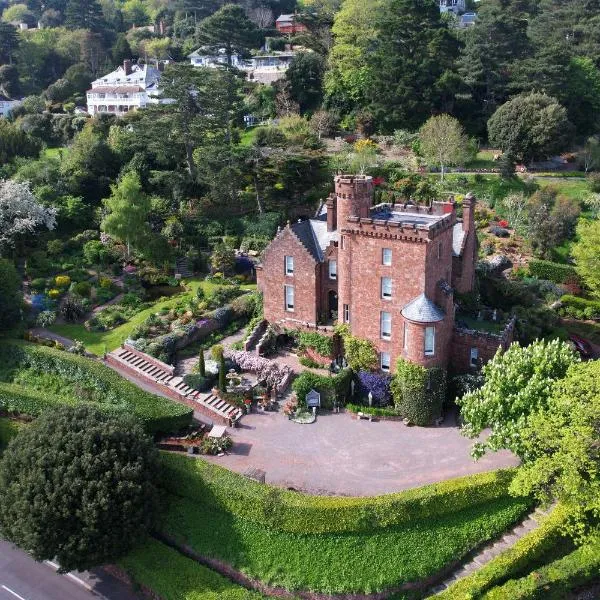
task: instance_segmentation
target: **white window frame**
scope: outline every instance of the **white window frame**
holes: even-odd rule
[[[408,324],[405,320],[404,324],[403,335],[403,348],[406,352],[408,349],[408,345],[409,333]]]
[[[392,264],[392,249],[390,248],[383,248],[382,251],[382,265],[387,266],[391,266]]]
[[[337,260],[333,259],[335,260],[329,260],[328,263],[328,275],[330,280],[337,280]]]
[[[290,285],[284,285],[284,307],[287,312],[294,312],[295,306],[295,293],[294,286]],[[289,301],[291,297],[291,302]]]
[[[284,259],[284,267],[285,275],[290,277],[294,275],[294,257],[292,256],[288,256],[286,255]]]
[[[343,322],[345,323],[349,323],[350,321],[350,311],[349,304],[343,304]]]
[[[391,367],[391,357],[389,352],[381,352],[380,355],[380,367],[382,371],[389,372]]]
[[[476,347],[471,347],[470,350],[470,366],[472,367],[476,367],[478,366],[479,354],[479,349]]]
[[[381,277],[381,298],[387,300],[391,300],[392,296],[392,277]]]
[[[380,311],[380,335],[382,339],[389,340],[391,339],[392,324],[391,313],[384,311]]]
[[[424,332],[424,356],[435,356],[435,326],[426,326]],[[431,344],[427,344],[430,340]]]

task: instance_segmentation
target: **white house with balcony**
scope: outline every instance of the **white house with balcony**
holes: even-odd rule
[[[201,67],[215,68],[227,65],[227,57],[224,48],[221,48],[216,55],[209,53],[206,48],[200,48],[188,55],[188,57],[192,66]],[[231,56],[232,66],[242,70],[247,69],[247,62],[243,60],[240,56],[235,54]]]
[[[266,54],[256,55],[251,58],[249,66],[244,69],[247,73],[248,80],[265,84],[269,84],[283,78],[290,64],[296,53],[290,50],[289,51],[273,52]]]
[[[114,71],[92,82],[91,89],[87,91],[87,112],[91,115],[102,113],[114,114],[120,116],[130,111],[145,107],[149,104],[169,103],[170,99],[161,99],[159,85],[161,72],[158,68],[146,64],[140,65],[134,64],[129,60],[125,60],[123,65],[119,67]]]
[[[461,14],[465,12],[466,6],[466,0],[439,0],[439,5],[440,13],[451,12],[455,14]]]

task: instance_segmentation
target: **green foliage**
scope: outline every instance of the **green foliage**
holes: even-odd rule
[[[0,455],[4,449],[9,442],[17,435],[19,431],[24,425],[24,423],[18,421],[12,420],[6,417],[0,417]]]
[[[468,139],[461,125],[457,119],[445,114],[430,117],[421,128],[419,132],[420,151],[429,164],[440,167],[442,180],[444,176],[445,168],[450,165],[457,165],[462,163],[467,159]]]
[[[336,327],[336,333],[342,337],[345,357],[350,368],[356,371],[364,370],[366,371],[376,369],[378,365],[378,354],[376,349],[371,342],[351,335],[348,325],[341,325]]]
[[[509,449],[522,458],[527,454],[526,441],[523,436],[531,418],[536,412],[546,408],[554,382],[564,377],[569,367],[579,360],[569,345],[557,339],[547,342],[537,340],[527,347],[521,347],[518,343],[514,343],[504,352],[499,349],[494,358],[482,368],[486,383],[479,389],[468,393],[456,401],[461,408],[461,416],[464,422],[462,433],[470,438],[477,438],[484,429],[491,428],[491,433],[484,442],[476,442],[473,447],[472,455],[480,458],[488,449],[494,451],[503,448]]]
[[[26,367],[42,373],[56,373],[68,381],[78,384],[84,389],[91,389],[101,397],[97,408],[112,414],[119,413],[132,414],[141,420],[148,432],[165,432],[176,431],[189,424],[192,416],[192,409],[142,390],[100,363],[55,349],[17,342],[3,342],[0,346],[0,355],[8,383],[0,384],[0,403],[7,411],[38,416],[49,408],[65,403],[64,399],[53,394],[10,385],[10,369]]]
[[[413,522],[447,514],[490,502],[503,497],[514,474],[512,470],[490,472],[446,481],[397,493],[373,497],[354,497],[309,496],[254,482],[231,471],[204,461],[189,460],[185,457],[163,453],[160,458],[165,471],[165,484],[169,492],[192,502],[198,514],[198,505],[214,508],[245,520],[251,521],[262,527],[298,534],[334,533],[369,531]]]
[[[119,562],[136,584],[149,588],[161,598],[165,600],[260,600],[262,595],[249,591],[195,561],[185,557],[179,552],[149,537]]]
[[[198,368],[198,372],[201,377],[205,377],[206,375],[205,360],[204,353],[204,349],[201,349],[199,353]]]
[[[441,416],[442,405],[445,398],[446,388],[446,373],[444,369],[438,368],[425,368],[400,358],[397,363],[396,372],[392,381],[391,388],[397,411],[405,418],[416,425],[425,426],[430,425]]]
[[[562,296],[560,299],[561,306],[559,310],[560,314],[562,315],[580,319],[596,319],[600,318],[600,300],[591,300],[567,294]]]
[[[138,536],[142,534],[153,524],[158,498],[155,482],[158,465],[158,454],[152,442],[135,419],[125,414],[109,417],[88,406],[62,407],[46,412],[21,432],[9,445],[0,463],[0,531],[4,537],[27,551],[37,560],[58,560],[62,571],[82,570],[114,561],[129,550]]]
[[[559,505],[553,511],[541,524],[538,528],[526,534],[513,545],[473,573],[464,577],[436,596],[436,600],[472,600],[481,598],[485,592],[494,586],[502,583],[508,579],[526,572],[562,540],[562,529],[566,520],[566,512],[563,507]]]
[[[562,600],[567,597],[572,590],[585,583],[597,581],[597,576],[600,569],[600,546],[596,544],[590,544],[580,547],[567,555],[548,564],[536,569],[526,577],[509,581],[505,584],[491,590],[483,596],[483,600],[503,600],[507,598],[514,600],[531,600],[535,599],[552,600]]]
[[[184,377],[184,381],[186,385],[202,392],[210,391],[214,381],[214,377],[198,374],[186,374]]]
[[[298,336],[298,342],[301,349],[311,348],[321,355],[327,357],[331,357],[333,350],[333,337],[323,335],[316,332],[300,332]]]
[[[0,330],[4,330],[15,326],[21,319],[21,309],[22,299],[20,290],[21,284],[20,278],[13,263],[6,259],[0,257]]]
[[[214,248],[210,258],[211,268],[213,272],[219,272],[226,276],[232,274],[235,266],[235,250],[231,247],[223,243],[221,243]]]
[[[367,406],[351,404],[346,404],[345,408],[350,411],[354,413],[362,412],[362,413],[379,417],[398,417],[400,416],[398,411],[394,409],[388,408],[371,407]]]
[[[317,108],[322,98],[322,83],[325,67],[325,61],[323,57],[317,53],[313,52],[300,52],[295,55],[290,64],[285,76],[286,80],[289,84],[289,90],[292,97],[299,105],[301,113]]]
[[[350,384],[352,380],[352,373],[351,369],[344,369],[334,376],[321,375],[308,371],[304,371],[292,382],[292,388],[296,394],[300,404],[305,405],[305,397],[312,388],[321,394],[321,407],[331,409],[335,402],[343,405],[350,396]]]
[[[552,281],[559,284],[578,279],[577,278],[577,273],[574,267],[549,261],[533,259],[529,261],[528,266],[529,273],[533,276],[542,279]]]
[[[222,561],[269,585],[282,586],[291,591],[302,590],[332,594],[378,592],[390,587],[421,580],[432,575],[486,540],[496,535],[518,519],[528,504],[506,497],[481,505],[392,527],[361,532],[306,534],[300,535],[267,529],[258,522],[239,518],[235,515],[203,505],[185,498],[172,497],[170,508],[163,522],[162,531],[174,537],[177,542],[192,548],[201,555]],[[273,493],[262,507],[266,511],[277,514],[279,510],[278,494]],[[361,515],[366,523],[374,520],[367,508]],[[319,560],[307,562],[309,556],[318,556]],[[392,552],[391,548],[402,548],[403,552]]]
[[[576,264],[576,271],[595,296],[600,299],[600,267],[599,263],[600,251],[600,220],[597,219],[590,221],[581,220],[577,227],[577,242],[572,246],[571,252]]]
[[[547,405],[531,415],[521,434],[525,460],[510,488],[516,494],[533,494],[546,505],[557,498],[569,509],[569,522],[567,531],[576,538],[595,537],[600,540],[600,530],[597,517],[600,512],[600,476],[598,469],[600,458],[600,433],[598,426],[600,419],[600,361],[591,361],[571,366],[564,379],[555,383]]]
[[[148,238],[148,216],[150,209],[150,200],[142,190],[139,176],[133,171],[129,171],[122,176],[118,184],[112,187],[112,195],[104,203],[108,214],[103,219],[101,225],[102,230],[126,244],[128,253],[131,248],[141,251],[143,242]]]
[[[490,143],[527,164],[534,159],[545,158],[564,149],[570,140],[573,128],[567,117],[566,110],[553,98],[541,93],[532,92],[528,94],[522,94],[513,98],[501,106],[488,121],[488,130]]]

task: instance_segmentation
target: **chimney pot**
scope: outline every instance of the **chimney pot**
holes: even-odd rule
[[[125,75],[130,75],[132,72],[132,61],[129,59],[125,59],[123,62],[123,68]]]

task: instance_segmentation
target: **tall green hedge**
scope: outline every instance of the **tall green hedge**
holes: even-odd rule
[[[560,300],[561,306],[559,310],[561,315],[580,319],[600,319],[600,301],[596,300],[591,300],[571,295],[563,295]]]
[[[600,573],[600,545],[596,544],[583,545],[567,555],[544,566],[536,569],[525,577],[510,581],[499,587],[492,589],[483,596],[482,600],[504,600],[508,598],[512,600],[561,600],[569,596],[569,592],[578,586],[597,579]]]
[[[104,400],[98,405],[107,412],[124,411],[132,413],[143,421],[146,430],[151,433],[176,431],[190,424],[193,414],[192,408],[142,390],[99,362],[52,348],[23,342],[0,342],[0,361],[5,380],[0,386],[0,405],[7,410],[36,416],[49,407],[65,403],[65,399],[11,384],[10,373],[11,368],[27,367],[37,371],[55,373],[71,382],[80,383],[82,387],[91,388],[98,392]]]
[[[351,369],[344,369],[337,374],[330,376],[319,375],[310,371],[304,371],[293,381],[292,388],[301,403],[305,401],[306,394],[313,388],[321,394],[321,407],[331,409],[335,400],[344,405],[350,396],[350,388],[353,375]]]
[[[183,456],[161,453],[161,461],[165,471],[164,482],[169,493],[194,501],[200,511],[202,505],[209,505],[272,529],[301,534],[368,531],[455,512],[505,496],[514,471],[503,470],[455,479],[401,492],[373,497],[334,497],[306,495],[254,482],[240,475],[202,460],[196,460]]]
[[[579,279],[574,266],[557,263],[551,261],[532,259],[528,264],[529,273],[533,276],[542,279],[551,281],[560,284],[564,283],[570,280],[576,281]]]
[[[416,425],[425,426],[430,425],[441,416],[442,407],[446,391],[446,370],[437,367],[429,368],[414,364],[403,359],[398,359],[396,372],[391,386],[394,402],[400,414]]]
[[[502,584],[511,578],[518,577],[530,570],[532,565],[536,563],[563,538],[563,528],[568,518],[567,510],[559,504],[548,517],[535,529],[525,535],[512,546],[500,554],[475,572],[461,579],[439,594],[435,596],[436,600],[473,600],[482,598],[485,593],[494,587]]]

